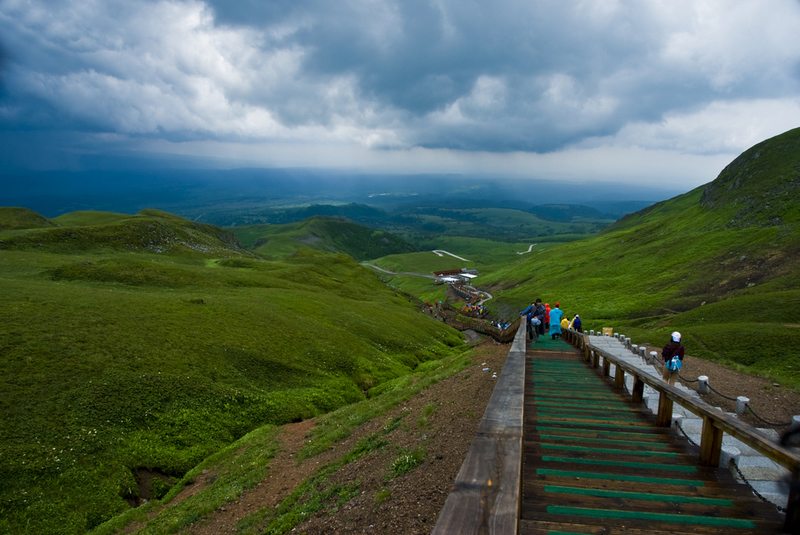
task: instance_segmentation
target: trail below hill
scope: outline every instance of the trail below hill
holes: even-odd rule
[[[362,265],[369,267],[381,272],[392,275],[406,275],[423,277],[433,279],[437,278],[435,276],[428,274],[419,273],[411,272],[394,272],[381,268],[374,264],[368,263],[362,263]]]
[[[432,252],[438,256],[443,257],[444,255],[448,255],[455,258],[466,262],[470,262],[470,261],[466,259],[446,251],[442,250],[433,250]]]

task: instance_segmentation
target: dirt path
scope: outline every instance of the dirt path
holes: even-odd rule
[[[342,457],[359,440],[380,431],[388,420],[405,413],[404,424],[387,436],[388,446],[347,465],[332,477],[333,482],[351,483],[359,480],[361,493],[334,514],[319,513],[297,527],[295,533],[309,534],[428,534],[431,530],[474,436],[497,379],[492,377],[493,371],[500,372],[510,347],[486,339],[478,348],[470,368],[436,384],[412,398],[386,415],[361,426],[348,439],[322,454],[299,463],[293,458],[315,423],[314,419],[285,426],[282,435],[283,450],[271,462],[269,476],[239,499],[217,510],[205,521],[191,526],[180,533],[195,535],[216,535],[220,533],[234,533],[236,524],[243,518],[262,507],[275,507],[304,480],[326,464]],[[399,477],[388,479],[390,466],[402,450],[412,450],[421,445],[428,454],[422,465]]]

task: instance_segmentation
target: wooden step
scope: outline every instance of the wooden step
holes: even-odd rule
[[[624,533],[633,535],[695,533],[779,533],[783,520],[772,506],[756,500],[746,487],[737,484],[728,471],[699,465],[698,450],[672,429],[655,427],[653,417],[632,404],[626,395],[613,389],[611,381],[601,377],[583,363],[581,354],[562,354],[528,360],[526,368],[526,388],[523,457],[523,491],[520,534],[573,534]]]

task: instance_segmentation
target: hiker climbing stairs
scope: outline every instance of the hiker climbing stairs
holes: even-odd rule
[[[519,533],[530,535],[563,535],[607,533],[645,534],[710,533],[782,533],[783,519],[773,506],[759,502],[745,486],[737,484],[728,470],[701,466],[698,462],[698,450],[671,428],[656,427],[653,416],[645,413],[586,365],[580,353],[561,341],[544,338],[527,351],[525,391],[523,472],[523,492]]]

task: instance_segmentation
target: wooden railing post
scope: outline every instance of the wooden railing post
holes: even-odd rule
[[[599,366],[599,360],[600,356],[598,351],[594,350],[592,350],[593,358],[592,368],[597,369]]]
[[[603,359],[602,374],[603,377],[608,377],[610,374],[610,360],[606,357],[604,355]]]
[[[701,438],[700,451],[700,461],[703,466],[718,466],[720,461],[723,432],[721,429],[715,426],[713,420],[707,416],[704,416]]]
[[[634,378],[632,392],[632,401],[635,403],[642,403],[643,399],[643,393],[645,384],[638,375],[634,375]]]
[[[615,387],[618,389],[622,389],[624,386],[624,373],[623,369],[619,366],[615,366]]]
[[[796,534],[800,533],[800,474],[795,472],[790,483],[790,489],[789,496],[786,508],[786,515],[784,529],[786,533]]]
[[[671,427],[673,407],[673,401],[667,397],[666,393],[662,391],[659,396],[659,403],[656,424],[659,427]]]

